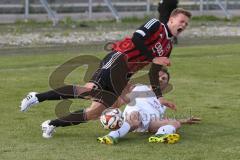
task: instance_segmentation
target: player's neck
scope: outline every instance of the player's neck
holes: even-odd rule
[[[171,30],[171,24],[169,22],[166,24],[164,24],[166,28],[168,36],[168,37],[172,38],[170,37],[173,37],[173,34]]]

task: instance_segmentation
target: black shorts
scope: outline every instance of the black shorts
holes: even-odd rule
[[[125,58],[124,54],[114,51],[105,56],[105,57],[101,62],[99,67],[95,73],[93,75],[90,81],[96,84],[98,92],[97,96],[94,96],[95,101],[97,101],[103,104],[107,107],[111,107],[120,95],[121,95],[122,91],[125,87],[126,86],[129,79],[128,76],[128,71],[127,62]]]

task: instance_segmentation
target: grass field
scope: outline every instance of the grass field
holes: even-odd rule
[[[172,79],[171,82],[174,86],[174,90],[164,96],[175,102],[179,108],[176,113],[169,111],[167,115],[173,115],[177,117],[187,117],[191,109],[191,114],[201,117],[203,120],[201,124],[189,126],[183,126],[179,132],[181,136],[181,141],[175,145],[157,144],[148,144],[147,139],[150,135],[146,133],[131,133],[121,140],[119,144],[112,146],[98,144],[95,139],[99,136],[104,135],[109,132],[102,129],[98,121],[67,128],[58,128],[53,138],[48,140],[41,138],[40,124],[47,119],[55,118],[55,110],[56,101],[44,102],[25,113],[20,113],[18,107],[22,98],[30,91],[36,91],[41,92],[50,89],[48,82],[49,77],[56,67],[70,59],[81,54],[91,54],[95,53],[99,57],[103,57],[105,52],[99,50],[99,46],[91,46],[90,51],[83,47],[83,50],[72,49],[61,51],[54,48],[54,53],[50,50],[32,49],[24,50],[8,49],[0,50],[0,93],[1,101],[0,106],[1,110],[0,115],[0,146],[0,160],[7,160],[13,159],[18,160],[43,160],[41,159],[51,160],[55,159],[62,160],[78,159],[95,160],[109,160],[113,159],[122,160],[138,159],[187,160],[239,160],[240,154],[240,124],[239,126],[240,104],[240,70],[240,44],[202,45],[188,47],[184,46],[175,48],[171,56],[172,66],[170,69]],[[80,67],[78,70],[73,72],[66,80],[67,83],[75,83],[82,82],[85,67]],[[75,100],[73,104],[72,110],[87,106],[89,102]],[[28,54],[36,52],[38,54]]]

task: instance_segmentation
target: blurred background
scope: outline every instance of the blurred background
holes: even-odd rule
[[[67,44],[72,45],[93,42],[103,42],[117,40],[122,38],[127,35],[131,35],[134,30],[140,25],[152,17],[159,17],[158,8],[159,0],[0,0],[0,47],[13,46],[31,46]],[[180,38],[179,44],[181,45],[187,37],[188,43],[198,43],[199,41],[206,42],[203,38],[210,37],[219,37],[213,41],[222,41],[222,37],[226,36],[230,37],[235,41],[239,37],[240,13],[240,0],[179,0],[178,6],[191,11],[193,15],[193,19],[189,28]],[[188,41],[191,37],[195,37],[194,41]]]
[[[33,19],[39,21],[51,20],[55,23],[67,17],[71,17],[73,20],[92,19],[103,19],[114,18],[118,20],[125,17],[134,16],[141,17],[145,15],[155,14],[159,0],[0,0],[0,17],[1,23],[5,23],[14,22],[17,20],[26,20]],[[212,15],[220,17],[225,17],[229,19],[233,16],[239,16],[240,2],[239,0],[179,0],[179,7],[191,10],[194,15]]]

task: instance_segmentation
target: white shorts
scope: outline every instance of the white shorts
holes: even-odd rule
[[[162,119],[166,108],[165,106],[161,105],[157,109],[150,104],[146,102],[143,102],[142,101],[141,106],[134,105],[136,106],[131,106],[127,105],[123,113],[124,119],[126,119],[126,116],[130,114],[135,111],[139,112],[141,120],[141,126],[134,131],[136,132],[144,132],[148,131],[149,125],[151,121],[151,120],[158,119]]]

